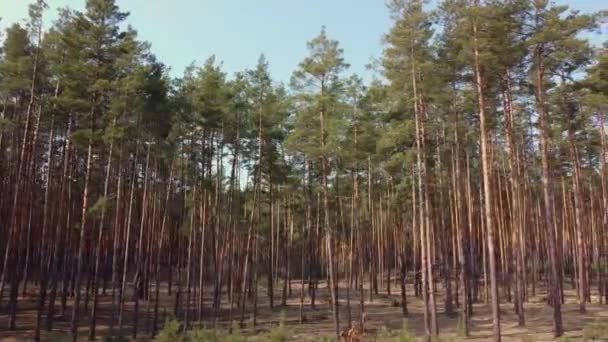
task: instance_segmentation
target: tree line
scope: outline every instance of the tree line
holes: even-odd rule
[[[594,46],[580,34],[597,29],[605,13],[587,15],[543,0],[442,0],[431,10],[420,0],[392,0],[387,3],[392,21],[371,82],[350,74],[340,45],[324,29],[307,44],[308,52],[286,84],[272,78],[266,58],[261,55],[255,68],[227,75],[216,56],[188,67],[181,77],[171,77],[166,67],[151,52],[113,0],[87,0],[83,12],[65,8],[47,29],[43,19],[47,6],[43,0],[33,2],[26,25],[11,23],[4,32],[0,58],[0,246],[1,255],[0,309],[8,314],[8,330],[18,329],[20,307],[28,296],[35,298],[35,339],[40,340],[42,330],[52,331],[58,319],[69,320],[73,339],[84,325],[93,340],[99,320],[108,321],[110,336],[157,334],[163,312],[171,312],[187,329],[200,323],[257,322],[258,305],[283,306],[291,299],[299,303],[299,322],[307,320],[318,305],[318,286],[326,284],[336,334],[354,320],[364,321],[365,305],[382,291],[400,294],[403,315],[408,316],[408,287],[423,301],[424,328],[427,337],[439,334],[438,315],[458,316],[467,337],[475,303],[484,302],[492,307],[493,341],[501,340],[500,302],[516,312],[519,326],[526,326],[524,303],[542,291],[553,309],[553,330],[556,338],[564,333],[561,309],[567,284],[575,288],[581,313],[592,299],[608,305],[608,123],[608,56],[606,48]],[[109,312],[100,311],[101,300],[109,301]]]

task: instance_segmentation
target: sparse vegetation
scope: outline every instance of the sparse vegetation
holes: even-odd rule
[[[158,336],[153,340],[157,342],[244,342],[248,339],[238,333],[231,333],[218,329],[194,328],[186,332],[183,332],[180,322],[174,320],[166,321],[164,328],[160,331]]]
[[[498,341],[508,328],[515,339],[551,332],[553,338],[582,333],[587,340],[605,339],[608,332],[605,321],[582,326],[599,308],[608,277],[608,47],[588,35],[605,28],[606,14],[577,11],[578,0],[477,0],[297,1],[324,20],[323,10],[348,5],[340,14],[353,27],[367,27],[367,20],[386,24],[371,67],[361,75],[352,74],[350,54],[333,35],[349,28],[319,27],[316,35],[291,47],[291,21],[267,10],[292,1],[32,0],[25,19],[0,20],[0,339],[51,340],[67,334],[71,340],[108,338],[115,341],[156,337],[156,341],[288,341],[305,329],[334,338],[369,338],[395,342],[477,337]],[[195,3],[206,4],[205,16],[229,2],[239,19],[266,15],[242,30],[269,29],[282,33],[281,41],[243,39],[221,16],[198,22],[217,25],[205,34],[240,38],[225,47],[281,45],[272,51],[302,53],[280,63],[258,56],[211,56],[182,69],[164,64],[154,53],[155,35],[141,35],[133,24],[153,11],[154,34],[216,51],[215,39],[202,38],[196,24],[183,23],[174,14]],[[351,10],[386,4],[386,22]],[[24,0],[0,0],[0,15],[25,9]],[[380,325],[396,327],[401,317],[416,323],[409,328],[374,331]],[[189,49],[162,52],[190,60]],[[222,57],[249,66],[237,70],[223,63]],[[273,79],[275,64],[294,66]],[[51,17],[49,5],[71,3]],[[174,28],[189,30],[181,36],[171,33]]]
[[[169,320],[165,322],[165,323],[163,328],[155,339],[156,342],[170,342],[174,341],[177,342],[182,341],[181,326],[180,322],[176,320]]]
[[[416,342],[417,340],[416,336],[408,330],[407,324],[404,323],[402,328],[397,330],[391,330],[385,327],[381,327],[376,336],[374,341],[383,342]]]
[[[583,339],[586,341],[608,341],[608,321],[596,321],[585,324],[583,330]]]
[[[521,340],[523,341],[521,342],[535,342],[536,340],[535,338],[527,334],[523,336],[522,336]]]

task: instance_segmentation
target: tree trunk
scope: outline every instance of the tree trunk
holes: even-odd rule
[[[101,260],[102,241],[106,210],[106,203],[108,196],[110,174],[112,162],[113,148],[113,142],[111,142],[109,148],[104,185],[104,189],[103,198],[104,202],[101,211],[95,253],[95,265],[93,283],[93,305],[91,310],[91,314],[89,328],[89,340],[95,340],[95,335],[98,303],[99,299],[98,286],[99,288],[99,276]]]
[[[492,213],[492,201],[493,199],[491,179],[492,167],[492,161],[490,157],[488,138],[487,116],[485,107],[484,82],[479,57],[477,31],[477,23],[473,22],[473,29],[474,50],[476,86],[477,90],[480,121],[480,136],[483,180],[484,190],[485,218],[487,237],[487,244],[490,273],[490,277],[492,300],[493,334],[493,340],[497,342],[501,341],[499,296],[498,291],[496,275],[496,266],[494,244],[494,223]],[[478,0],[474,0],[477,6]]]
[[[545,102],[544,77],[543,45],[536,47],[534,53],[535,66],[534,69],[536,106],[539,114],[540,130],[540,146],[542,170],[542,175],[541,179],[543,192],[545,226],[548,231],[548,248],[547,250],[550,261],[551,280],[549,294],[553,309],[554,333],[554,337],[560,337],[563,333],[561,310],[560,288],[558,270],[559,260],[555,235],[554,214],[554,206],[552,200],[552,185],[550,167],[550,136],[550,131],[549,120]]]
[[[82,274],[82,265],[84,257],[85,241],[87,222],[87,215],[89,195],[89,185],[92,165],[93,143],[93,137],[91,132],[88,143],[86,168],[85,175],[85,180],[83,192],[81,212],[80,237],[79,240],[76,265],[76,276],[75,285],[76,291],[72,313],[71,326],[72,341],[76,341],[79,316],[79,310],[81,290]],[[93,105],[89,116],[92,118],[94,113],[94,107]]]
[[[329,170],[327,156],[323,155],[321,158],[321,177],[322,181],[323,209],[324,215],[323,226],[326,236],[325,235],[328,257],[329,283],[332,306],[334,325],[336,336],[340,336],[340,330],[338,306],[338,299],[336,293],[336,283],[334,269],[333,233],[333,229],[330,228],[329,210],[328,187],[327,177]],[[325,154],[326,139],[325,120],[325,112],[322,108],[319,115],[320,124],[321,142],[321,148]],[[324,96],[324,85],[322,85],[321,96]]]

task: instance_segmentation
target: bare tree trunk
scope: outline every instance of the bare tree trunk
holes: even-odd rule
[[[416,133],[416,143],[418,178],[419,220],[420,230],[421,255],[422,292],[423,296],[425,332],[428,339],[432,335],[438,334],[438,330],[436,316],[436,308],[434,300],[434,291],[431,255],[430,230],[431,228],[429,198],[427,179],[427,167],[425,148],[425,141],[426,137],[424,127],[424,122],[425,116],[421,98],[417,88],[418,72],[414,63],[412,63],[412,82],[414,97],[414,105]]]
[[[192,206],[190,216],[190,227],[188,236],[188,240],[186,272],[186,302],[184,314],[184,330],[189,330],[189,325],[191,302],[191,284],[192,262],[192,253],[194,237],[195,227],[195,220],[196,206]],[[192,190],[192,203],[196,203],[196,183],[195,183]]]
[[[155,266],[155,276],[156,280],[155,289],[155,299],[153,316],[152,331],[151,335],[155,337],[158,330],[158,313],[160,298],[161,276],[161,258],[165,237],[168,213],[168,206],[170,202],[173,181],[174,163],[172,159],[171,163],[169,175],[167,179],[167,187],[165,200],[161,223],[160,236],[159,236],[156,259]]]
[[[453,178],[455,193],[454,197],[455,207],[455,226],[457,238],[458,259],[459,267],[459,282],[463,292],[462,298],[461,315],[461,319],[464,337],[469,337],[469,312],[468,308],[470,299],[469,294],[469,283],[468,279],[470,271],[465,252],[469,244],[468,230],[463,221],[463,204],[461,172],[460,161],[460,143],[458,127],[454,128],[454,149]],[[456,118],[455,120],[458,125],[458,114],[455,110]]]
[[[92,131],[89,139],[87,151],[87,157],[83,195],[81,211],[81,215],[80,236],[78,248],[76,266],[76,276],[75,285],[76,291],[72,313],[71,326],[72,341],[76,341],[79,316],[79,310],[81,290],[82,274],[82,265],[84,257],[85,241],[87,222],[87,215],[89,195],[89,186],[92,166],[93,142]],[[89,116],[92,118],[94,114],[94,107],[93,105]]]
[[[97,313],[99,298],[98,290],[99,284],[99,272],[101,260],[102,241],[106,210],[106,201],[108,200],[109,184],[112,161],[113,149],[113,142],[111,142],[109,148],[104,184],[103,203],[101,210],[95,253],[95,266],[93,282],[93,289],[94,293],[93,304],[91,311],[89,334],[89,339],[94,341],[95,336]]]
[[[70,171],[70,155],[71,141],[69,137],[71,136],[72,121],[71,112],[68,118],[68,125],[66,131],[67,138],[63,149],[63,170],[61,180],[59,200],[59,216],[56,223],[53,247],[53,251],[49,260],[48,265],[50,280],[50,286],[49,301],[46,320],[46,330],[50,331],[52,328],[55,310],[55,302],[59,277],[60,277],[60,259],[63,259],[64,251],[62,252],[65,242],[64,235],[65,226],[63,224],[65,217],[61,215],[65,212],[69,217],[70,207],[70,202],[71,182],[69,181]],[[66,197],[68,198],[66,206]]]
[[[477,89],[480,123],[482,169],[484,189],[485,217],[489,265],[490,269],[490,278],[492,298],[493,334],[493,340],[497,342],[501,341],[499,297],[496,276],[496,266],[494,244],[494,223],[492,213],[492,199],[493,199],[491,179],[492,167],[488,143],[488,133],[486,108],[485,107],[484,83],[479,57],[477,31],[477,23],[473,22],[473,29],[474,51],[476,85]],[[475,0],[475,4],[478,5],[478,0]]]
[[[583,200],[581,192],[580,169],[579,153],[576,145],[575,128],[575,117],[576,113],[571,109],[568,100],[568,94],[562,94],[561,99],[563,109],[568,117],[569,122],[567,130],[568,132],[568,147],[573,170],[572,179],[572,188],[574,195],[574,229],[576,233],[576,260],[578,271],[578,278],[577,289],[579,301],[579,313],[586,313],[586,294],[587,284],[585,274],[586,265],[585,264],[585,248],[583,240]],[[562,78],[562,84],[565,82]]]
[[[332,305],[334,325],[336,336],[340,336],[340,329],[338,305],[338,300],[336,292],[336,279],[334,271],[333,231],[330,227],[329,210],[328,187],[327,177],[329,170],[327,156],[323,155],[321,158],[321,173],[323,201],[323,210],[324,214],[323,227],[325,231],[328,257],[329,283]],[[322,108],[319,115],[321,138],[321,146],[323,151],[325,151],[327,133],[325,129],[325,109]],[[324,96],[324,84],[321,85],[321,96]]]
[[[560,337],[563,333],[561,309],[560,288],[558,269],[559,261],[555,235],[554,214],[554,206],[552,200],[552,185],[550,167],[550,143],[549,139],[550,131],[549,120],[545,100],[545,92],[544,88],[545,76],[543,56],[543,45],[535,47],[534,54],[534,66],[536,107],[539,114],[540,130],[540,148],[542,168],[542,177],[541,177],[543,193],[545,226],[548,231],[548,251],[550,262],[551,276],[550,295],[553,308],[554,334],[555,337]]]
[[[602,225],[601,234],[599,238],[600,242],[600,255],[604,255],[603,260],[599,260],[600,264],[608,265],[608,215],[608,163],[606,159],[608,158],[608,140],[606,132],[607,132],[608,128],[605,124],[604,117],[606,115],[599,111],[600,121],[601,153],[601,179],[602,203],[600,206],[602,214]],[[604,304],[608,304],[608,272],[605,266],[604,270],[600,270],[600,275],[603,285],[604,297]]]
[[[136,169],[137,159],[137,152],[132,156],[133,160],[130,191],[128,208],[127,212],[124,242],[124,252],[122,272],[118,303],[119,308],[118,317],[118,336],[122,336],[123,321],[127,282],[127,277],[129,262],[129,253],[131,230],[131,226],[133,206],[135,189],[137,181]]]
[[[121,236],[122,228],[120,224],[122,211],[120,210],[122,197],[122,172],[119,167],[118,171],[116,189],[116,210],[114,220],[114,232],[112,250],[111,279],[111,313],[109,332],[110,330],[110,336],[114,336],[114,326],[116,314],[116,293],[119,262],[119,251],[120,249],[119,244]],[[122,159],[122,152],[120,152],[118,160],[120,166]]]
[[[518,316],[518,326],[525,326],[525,317],[523,305],[523,295],[524,291],[523,274],[524,270],[521,249],[525,247],[520,245],[520,237],[524,222],[521,209],[522,199],[520,180],[521,178],[515,138],[514,126],[515,122],[512,101],[511,76],[510,70],[506,70],[505,77],[506,88],[504,94],[505,120],[505,125],[508,148],[508,160],[510,172],[509,176],[511,185],[511,201],[512,241],[515,251],[515,276],[516,280],[515,293],[515,311]]]
[[[50,271],[50,264],[49,247],[50,241],[48,236],[50,233],[48,228],[50,219],[49,216],[49,202],[51,189],[51,183],[53,164],[53,150],[55,133],[54,122],[54,115],[51,119],[51,124],[49,136],[48,148],[47,152],[48,156],[47,163],[48,170],[46,175],[44,201],[43,208],[43,218],[40,251],[41,249],[39,262],[40,272],[40,282],[39,297],[37,306],[36,325],[34,336],[35,341],[39,341],[42,321],[42,311],[43,311],[47,293],[49,279],[53,275],[49,275]]]
[[[145,219],[147,211],[146,210],[148,206],[147,202],[148,200],[148,177],[150,153],[150,144],[148,144],[147,149],[145,167],[143,175],[144,179],[143,189],[142,204],[140,223],[140,229],[138,235],[138,241],[136,253],[136,258],[134,263],[136,268],[136,272],[133,279],[133,293],[134,305],[133,328],[133,332],[132,334],[133,338],[137,338],[139,315],[139,301],[143,287],[143,257],[143,248]]]

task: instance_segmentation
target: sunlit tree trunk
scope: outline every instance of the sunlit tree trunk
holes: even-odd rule
[[[493,188],[491,183],[492,163],[490,156],[488,137],[488,119],[485,106],[484,83],[481,63],[479,59],[478,34],[477,22],[473,21],[474,60],[474,64],[478,102],[478,106],[480,121],[480,138],[484,197],[485,217],[484,217],[487,236],[487,250],[489,262],[490,274],[490,288],[492,296],[493,338],[495,342],[501,341],[499,296],[496,275],[496,267],[494,241],[494,221],[492,213],[493,207]],[[478,5],[478,0],[475,0],[475,4]]]
[[[547,241],[551,275],[549,294],[553,309],[553,328],[555,337],[560,337],[563,333],[560,292],[560,286],[558,272],[558,268],[559,260],[555,235],[554,214],[554,206],[552,196],[552,186],[550,166],[550,129],[545,97],[545,69],[543,57],[543,45],[535,46],[534,53],[534,74],[535,86],[536,108],[539,115],[540,131],[540,149],[542,169],[542,175],[541,180],[542,184],[544,207],[544,220],[545,226],[548,232],[548,237]]]

